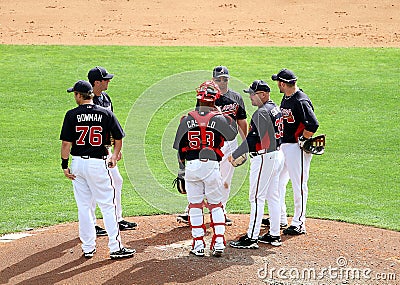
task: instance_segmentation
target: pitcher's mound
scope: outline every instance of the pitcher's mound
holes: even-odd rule
[[[400,232],[391,231],[374,228],[331,221],[308,219],[307,226],[307,234],[299,236],[288,236],[282,235],[283,245],[279,247],[262,244],[257,250],[233,249],[228,244],[223,256],[219,258],[211,256],[208,247],[204,258],[188,254],[191,244],[190,228],[184,224],[176,222],[176,216],[162,215],[125,218],[139,224],[138,230],[122,231],[122,239],[125,246],[134,248],[138,251],[133,258],[115,261],[109,259],[108,237],[97,237],[97,251],[92,259],[86,259],[82,257],[77,223],[62,224],[46,228],[29,231],[30,235],[10,242],[0,243],[0,284],[170,284],[333,284],[398,284],[400,277]],[[226,237],[228,243],[247,231],[248,215],[228,215],[233,221],[233,225],[226,228]],[[212,233],[207,216],[207,234],[205,240],[209,248]],[[263,229],[261,235],[268,230]]]

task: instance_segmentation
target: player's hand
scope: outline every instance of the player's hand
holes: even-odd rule
[[[63,170],[65,177],[66,177],[71,180],[75,180],[76,176],[75,175],[71,173],[69,168],[65,169],[63,169]]]
[[[309,139],[305,138],[302,134],[298,139],[298,144],[301,150],[302,148],[303,150],[304,143]]]
[[[109,159],[107,165],[110,168],[114,168],[117,164],[117,155],[113,154]]]
[[[233,155],[229,155],[228,158],[228,162],[232,162],[234,160],[232,156]]]
[[[117,161],[120,161],[122,158],[122,152],[120,152],[117,157]]]

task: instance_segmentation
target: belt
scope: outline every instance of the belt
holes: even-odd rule
[[[272,150],[268,151],[267,149],[263,149],[255,152],[250,152],[249,154],[251,158],[256,157],[254,156],[262,155],[268,153],[275,152],[273,151],[277,151],[281,148],[278,147],[276,150]]]
[[[86,155],[88,156],[80,156],[81,158],[86,159],[99,159],[106,160],[107,158],[107,156],[92,156]]]
[[[215,161],[219,162],[217,161],[219,160],[207,159],[202,159],[198,158],[197,160],[198,160],[202,162]],[[189,159],[191,160],[187,160],[190,161],[196,160],[197,159]]]

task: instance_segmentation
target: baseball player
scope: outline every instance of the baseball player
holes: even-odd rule
[[[215,101],[220,95],[220,91],[217,85],[212,81],[205,81],[197,90],[197,95],[198,107],[182,119],[178,128],[173,147],[174,149],[178,150],[178,157],[180,168],[185,170],[185,184],[189,206],[189,223],[191,228],[193,239],[191,253],[197,256],[204,256],[205,243],[203,238],[206,232],[206,228],[204,222],[203,207],[206,205],[210,212],[211,222],[211,226],[214,231],[210,248],[212,251],[213,256],[219,257],[223,254],[225,247],[225,216],[222,203],[222,178],[219,168],[219,164],[223,155],[221,148],[225,140],[232,140],[237,134],[236,123],[229,117],[223,116],[215,107]],[[206,197],[207,202],[203,201]]]
[[[270,98],[270,88],[267,83],[261,80],[255,80],[245,92],[250,94],[250,99],[253,106],[259,107],[253,114],[250,125],[250,129],[246,138],[238,148],[229,156],[228,160],[235,166],[235,160],[248,153],[250,154],[250,180],[249,199],[251,207],[249,224],[247,233],[235,241],[230,242],[230,246],[236,248],[258,248],[258,242],[268,243],[274,246],[281,246],[279,219],[280,221],[280,201],[278,185],[280,172],[283,166],[283,154],[279,151],[283,127],[282,114],[279,108]],[[263,214],[264,212],[265,200],[267,200],[271,224],[270,231],[263,236],[259,236]]]
[[[218,66],[213,69],[213,81],[217,84],[221,91],[221,96],[215,101],[215,105],[221,110],[224,115],[228,115],[232,117],[232,119],[236,121],[238,126],[239,132],[243,140],[245,140],[248,129],[247,116],[242,96],[238,93],[228,88],[229,78],[230,80],[229,70],[224,66]],[[234,171],[234,168],[227,159],[232,152],[238,147],[238,143],[236,137],[233,140],[225,141],[224,145],[221,149],[224,155],[220,163],[220,169],[223,180],[223,198],[222,202],[224,207],[225,215],[226,213],[226,205],[229,198],[231,184]],[[187,213],[177,216],[178,221],[187,223],[188,219]],[[232,220],[226,217],[226,225],[228,226],[232,225]]]
[[[65,116],[60,136],[62,143],[61,151],[62,167],[65,176],[72,181],[75,199],[78,207],[79,233],[84,257],[92,258],[96,250],[96,234],[93,222],[92,201],[94,200],[100,207],[109,239],[110,259],[132,257],[136,250],[123,247],[117,221],[116,208],[114,201],[116,192],[110,170],[115,167],[122,147],[122,139],[125,135],[117,119],[111,111],[93,104],[93,89],[89,82],[81,80],[74,84],[67,92],[73,92],[76,102],[79,106],[67,112]],[[110,142],[111,134],[114,139],[114,153],[108,157],[108,151],[106,147]],[[72,157],[71,168],[67,167],[70,153]]]
[[[93,88],[94,97],[93,99],[93,103],[108,109],[113,112],[113,107],[111,99],[105,91],[108,89],[108,85],[110,81],[115,75],[108,73],[106,69],[98,66],[91,69],[88,73],[88,79]],[[125,221],[122,217],[121,192],[122,189],[123,179],[119,171],[118,166],[110,169],[110,172],[113,178],[114,184],[116,191],[117,218],[120,230],[132,230],[137,228],[137,223]],[[97,236],[107,235],[106,231],[102,228],[96,224],[95,212],[96,206],[95,200],[93,203],[93,209],[92,207],[93,214],[96,231]],[[111,149],[111,144],[107,147],[110,156],[112,152]],[[120,155],[117,160],[121,159]]]
[[[280,106],[283,116],[284,129],[281,148],[284,155],[284,166],[279,179],[279,185],[281,201],[281,224],[287,224],[287,217],[285,200],[286,188],[289,178],[292,184],[294,199],[294,215],[290,226],[282,231],[288,235],[298,235],[306,233],[306,228],[305,224],[306,218],[306,206],[308,195],[308,182],[310,166],[312,155],[303,151],[302,148],[304,141],[311,137],[317,131],[319,124],[315,115],[313,106],[310,99],[302,90],[297,87],[297,78],[293,71],[286,69],[282,69],[276,74],[272,75],[272,80],[276,81],[280,92],[284,94]]]

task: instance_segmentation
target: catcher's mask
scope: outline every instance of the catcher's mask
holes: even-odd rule
[[[197,95],[197,99],[202,102],[214,102],[220,97],[221,93],[219,88],[217,84],[213,81],[209,80],[204,82],[196,89]]]

